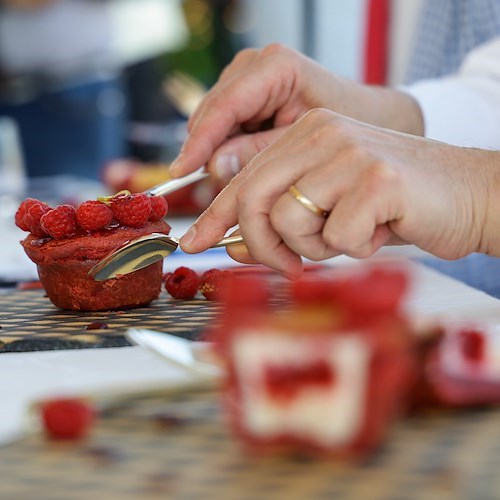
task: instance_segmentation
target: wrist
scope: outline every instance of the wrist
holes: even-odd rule
[[[363,90],[366,96],[365,109],[372,110],[372,115],[368,121],[373,124],[386,128],[413,135],[420,136],[424,136],[424,120],[422,111],[417,101],[409,94],[399,90],[387,87],[369,86],[364,86]]]
[[[500,152],[496,151],[478,150],[472,150],[477,153],[474,168],[477,177],[483,183],[485,192],[484,201],[485,210],[482,227],[481,240],[478,251],[493,256],[500,257],[500,232],[499,228],[500,212]]]

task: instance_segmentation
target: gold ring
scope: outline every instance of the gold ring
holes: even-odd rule
[[[321,208],[317,205],[311,200],[300,192],[293,184],[289,189],[289,192],[295,200],[299,202],[303,206],[310,211],[316,215],[325,218],[327,218],[330,212]]]

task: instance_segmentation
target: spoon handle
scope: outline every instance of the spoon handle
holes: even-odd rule
[[[146,194],[153,196],[157,195],[164,196],[176,191],[181,188],[203,179],[209,176],[209,175],[204,166],[197,170],[183,177],[169,180],[154,187],[146,191]]]
[[[221,240],[212,246],[211,248],[224,247],[236,244],[240,244],[243,243],[243,237],[240,235],[235,235],[237,236],[232,236],[226,237]]]

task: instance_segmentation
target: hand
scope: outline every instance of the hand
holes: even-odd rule
[[[182,249],[190,253],[202,251],[221,238],[229,228],[238,223],[251,258],[291,277],[297,277],[302,270],[301,256],[319,261],[343,253],[359,259],[370,256],[385,244],[411,243],[439,257],[455,259],[476,251],[500,254],[500,240],[495,225],[500,208],[497,196],[490,195],[492,191],[500,191],[494,165],[500,163],[498,153],[461,148],[364,124],[326,110],[317,109],[308,113],[291,127],[282,137],[259,154],[233,179],[181,240]],[[296,185],[299,190],[321,207],[331,212],[326,220],[308,211],[288,193],[290,185]],[[238,260],[249,261],[239,249],[239,255],[229,250]]]
[[[227,180],[240,170],[251,158],[278,139],[294,122],[313,108],[326,108],[360,120],[410,133],[423,134],[423,122],[419,106],[410,96],[394,90],[361,85],[328,72],[318,64],[293,50],[274,44],[260,50],[248,49],[239,53],[234,60],[223,72],[219,80],[194,113],[188,124],[189,136],[178,157],[171,167],[171,174],[176,177],[185,175],[204,164],[217,177]]]

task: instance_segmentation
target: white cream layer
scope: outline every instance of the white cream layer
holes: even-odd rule
[[[353,334],[331,337],[312,335],[307,337],[279,334],[272,331],[239,331],[233,347],[236,370],[241,386],[244,424],[251,433],[258,437],[267,438],[282,434],[290,434],[328,446],[341,445],[352,439],[360,428],[365,411],[364,404],[366,391],[367,365],[370,353],[369,346],[364,343],[362,335]],[[264,378],[265,368],[269,366],[288,366],[309,364],[321,358],[326,361],[335,375],[333,384],[329,386],[305,385],[290,403],[277,402],[268,392]]]

